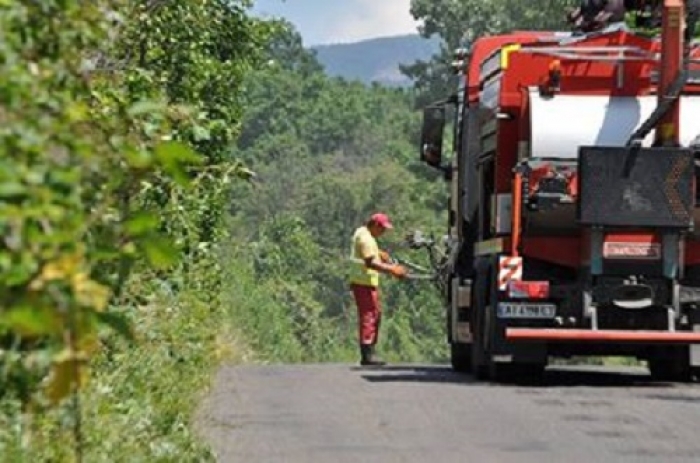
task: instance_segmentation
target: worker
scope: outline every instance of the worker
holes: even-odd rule
[[[375,349],[378,339],[382,313],[379,298],[379,273],[390,274],[399,279],[406,278],[407,270],[404,266],[392,263],[389,254],[380,249],[376,239],[394,227],[385,213],[375,213],[369,219],[366,224],[356,229],[352,237],[351,261],[352,265],[349,281],[357,309],[359,342],[361,359],[360,364],[364,366],[386,365],[384,361],[376,357]]]

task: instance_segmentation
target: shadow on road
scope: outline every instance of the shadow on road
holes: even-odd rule
[[[470,375],[455,373],[447,366],[413,366],[393,365],[381,367],[353,367],[353,371],[363,372],[362,378],[368,382],[377,383],[431,383],[458,384],[470,386],[520,387],[546,388],[553,387],[598,387],[671,388],[679,385],[676,383],[653,381],[649,375],[643,371],[623,371],[601,367],[595,369],[569,367],[565,368],[557,367],[548,368],[541,377],[514,377],[502,382],[481,381]]]
[[[679,403],[696,405],[700,405],[700,397],[692,395],[684,394],[680,395],[667,393],[669,394],[653,393],[655,394],[648,394],[644,396],[646,399],[662,401],[669,402],[675,402]]]
[[[370,382],[380,383],[403,382],[428,383],[454,383],[468,385],[477,383],[476,379],[468,375],[463,375],[453,372],[449,367],[443,366],[421,366],[399,365],[391,365],[393,366],[375,367],[354,367],[353,370],[363,372],[362,378]]]
[[[633,372],[602,368],[594,370],[581,369],[580,370],[573,367],[564,369],[555,367],[546,371],[543,378],[537,385],[541,387],[576,387],[580,386],[597,387],[651,387],[655,388],[664,387],[673,387],[675,383],[670,383],[652,380],[648,373],[635,371]]]

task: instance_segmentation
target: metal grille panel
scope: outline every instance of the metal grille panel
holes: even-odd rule
[[[632,150],[618,147],[581,147],[579,151],[579,170],[580,194],[578,208],[579,222],[584,225],[600,226],[688,228],[692,227],[694,165],[691,150],[676,148],[641,148]]]

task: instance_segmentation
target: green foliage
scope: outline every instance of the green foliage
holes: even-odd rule
[[[562,30],[566,28],[565,17],[568,9],[578,3],[574,0],[538,0],[520,1],[498,0],[461,0],[456,2],[448,0],[431,1],[425,0],[411,0],[411,12],[414,18],[424,21],[419,31],[426,37],[437,34],[449,45],[455,47],[463,43],[468,43],[480,36],[514,30]]]
[[[420,93],[418,104],[422,106],[430,101],[443,98],[456,88],[451,65],[454,59],[453,55],[454,49],[467,46],[477,38],[487,34],[495,34],[515,30],[568,30],[565,20],[566,12],[578,2],[571,0],[458,0],[411,0],[411,13],[415,19],[421,21],[422,25],[419,30],[423,37],[439,36],[442,40],[441,51],[428,61],[419,61],[409,66],[402,66],[402,72],[414,80],[416,88]]]
[[[228,326],[230,313],[224,304],[213,305],[202,302],[194,293],[181,296],[169,294],[162,281],[148,283],[132,282],[127,289],[129,293],[148,292],[150,301],[142,305],[125,306],[122,311],[134,327],[137,343],[130,344],[114,334],[102,333],[101,340],[103,347],[90,362],[96,374],[82,395],[82,424],[85,431],[83,446],[83,461],[98,463],[214,461],[214,457],[200,442],[192,427],[194,409],[208,385],[208,377],[222,360],[239,357],[242,352],[230,351],[236,340],[222,328]],[[16,402],[0,402],[0,461],[16,463],[71,461],[71,424],[76,420],[69,405],[64,404],[24,422],[19,420],[21,410]]]
[[[181,346],[180,356],[198,355],[185,371],[193,374],[192,382],[173,379],[171,394],[190,394],[208,366],[201,357],[210,343],[191,345],[183,337],[181,322],[201,316],[203,304],[210,304],[213,321],[222,323],[218,297],[223,272],[214,245],[227,236],[222,220],[233,179],[250,177],[252,173],[230,155],[239,127],[244,76],[258,63],[268,35],[276,26],[248,18],[246,0],[190,0],[175,2],[128,0],[54,0],[0,2],[0,69],[4,77],[0,87],[0,241],[0,387],[10,422],[15,423],[19,414],[37,416],[43,425],[26,431],[40,443],[50,431],[52,418],[62,421],[55,431],[59,437],[69,429],[76,439],[77,459],[90,449],[89,439],[99,434],[100,413],[110,406],[106,399],[102,410],[91,410],[92,401],[84,408],[99,420],[81,422],[79,390],[91,398],[106,380],[127,383],[115,397],[144,395],[157,368],[173,372],[156,353],[152,368],[134,354],[152,351],[143,346],[131,351],[123,344],[117,363],[101,361],[113,332],[133,340],[133,325],[167,331]],[[153,286],[133,282],[160,282],[180,304],[171,325],[158,323],[170,316],[156,308],[146,317],[139,309],[154,293]],[[23,445],[14,448],[16,460],[67,459],[70,440],[59,438],[46,448]],[[172,412],[164,390],[156,405],[159,421]],[[0,451],[11,442],[12,423],[0,431]],[[85,388],[90,368],[95,385]],[[141,373],[125,373],[121,368],[128,365]],[[178,415],[171,423],[184,423],[186,417]],[[129,447],[112,436],[113,445]],[[69,405],[70,415],[60,411]]]
[[[1,133],[3,201],[0,207],[0,223],[5,239],[0,251],[0,299],[3,303],[0,324],[3,335],[17,343],[41,345],[30,354],[46,357],[48,351],[54,358],[45,391],[48,399],[55,403],[71,392],[73,386],[82,382],[78,367],[96,347],[95,330],[109,301],[110,294],[121,282],[111,279],[110,264],[115,261],[133,259],[133,248],[150,245],[155,238],[147,227],[137,236],[127,227],[135,212],[128,203],[129,192],[138,178],[150,172],[158,172],[169,161],[173,170],[182,169],[182,164],[171,156],[174,147],[161,149],[161,158],[134,167],[122,153],[141,149],[127,139],[141,122],[135,115],[131,120],[102,117],[107,108],[98,104],[92,93],[95,89],[82,73],[83,56],[105,39],[106,28],[100,19],[100,5],[95,4],[81,11],[75,2],[45,2],[40,5],[32,3],[4,7],[0,26],[4,32],[2,70],[6,78],[0,106],[4,126]],[[124,104],[110,109],[126,111],[130,105]],[[60,31],[84,31],[80,35]],[[23,384],[22,388],[32,389],[34,385]],[[122,133],[123,139],[109,138]],[[25,396],[31,391],[22,389],[21,395]]]
[[[313,70],[313,56],[297,49],[294,53],[284,51],[285,60],[251,75],[246,102],[248,109],[239,141],[239,157],[249,163],[258,174],[255,184],[236,186],[232,203],[232,266],[236,267],[230,286],[234,318],[258,353],[267,361],[355,361],[357,356],[356,309],[346,281],[347,259],[352,232],[377,208],[389,212],[398,229],[382,242],[396,254],[414,257],[399,246],[405,232],[413,226],[441,231],[445,219],[445,187],[417,164],[418,114],[412,110],[413,95],[410,91],[363,85],[329,77]],[[409,361],[444,359],[443,313],[436,291],[425,283],[394,282],[384,277],[382,298],[385,308],[382,348],[390,359]],[[280,43],[297,43],[289,37]],[[274,57],[280,53],[279,47],[271,52]],[[306,64],[298,66],[290,57]]]
[[[317,74],[323,70],[321,65],[316,58],[314,53],[305,49],[301,35],[295,30],[293,25],[287,21],[280,20],[275,23],[277,27],[267,46],[268,64],[271,66],[280,67],[286,70],[295,72],[302,76],[309,76]]]

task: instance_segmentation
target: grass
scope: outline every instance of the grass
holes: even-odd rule
[[[212,453],[193,430],[193,417],[197,406],[206,393],[215,368],[223,361],[240,357],[244,353],[236,350],[232,334],[229,309],[222,299],[207,303],[192,290],[176,295],[159,292],[146,304],[134,308],[130,311],[137,331],[137,342],[133,346],[111,334],[104,338],[105,347],[92,364],[91,380],[82,395],[83,461],[92,463],[214,462]],[[31,423],[21,415],[17,401],[5,398],[0,404],[0,461],[9,463],[76,462],[73,452],[73,416],[68,403],[44,415],[35,415]]]

